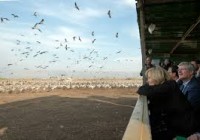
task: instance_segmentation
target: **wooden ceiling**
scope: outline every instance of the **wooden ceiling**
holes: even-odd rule
[[[136,3],[139,29],[140,33],[141,45],[142,54],[144,59],[147,55],[149,55],[156,59],[157,58],[162,59],[166,58],[170,58],[178,61],[181,60],[187,60],[195,57],[200,59],[200,23],[199,25],[200,19],[200,1],[196,0],[137,0]],[[150,25],[155,27],[154,31],[149,31]]]

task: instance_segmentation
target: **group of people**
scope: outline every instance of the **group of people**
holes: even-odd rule
[[[152,137],[153,140],[171,140],[179,136],[184,137],[188,140],[200,140],[200,77],[200,66],[198,66],[198,61],[182,62],[177,65],[173,65],[168,59],[164,61],[164,65],[155,66],[150,62],[152,61],[150,57],[147,57],[145,66],[142,70],[140,74],[141,76],[145,76],[148,81],[137,90],[138,94],[142,95],[147,96],[148,101],[149,115]]]

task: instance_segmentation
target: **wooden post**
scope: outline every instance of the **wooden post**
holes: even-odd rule
[[[143,0],[139,0],[137,4],[136,2],[137,11],[139,12],[138,22],[139,22],[138,24],[140,28],[139,27],[140,31],[140,40],[141,46],[142,62],[142,68],[146,67],[145,66],[146,54],[145,37],[145,27],[144,14],[143,7],[144,9],[143,4]],[[146,82],[145,79],[144,74],[143,77],[143,83]]]

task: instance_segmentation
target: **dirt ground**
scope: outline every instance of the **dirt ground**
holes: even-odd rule
[[[136,89],[130,88],[118,88],[116,89],[79,89],[57,90],[52,92],[34,93],[8,94],[0,94],[0,140],[121,140],[135,105],[138,96],[135,93]]]

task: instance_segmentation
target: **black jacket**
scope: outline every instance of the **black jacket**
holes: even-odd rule
[[[194,115],[193,110],[189,102],[180,90],[178,84],[174,81],[167,81],[163,83],[164,84],[154,86],[144,85],[139,88],[137,92],[141,95],[147,96],[147,98],[150,102],[148,108],[149,106],[150,114],[150,121],[156,121],[155,125],[158,125],[160,120],[161,122],[163,118],[159,116],[164,116],[161,114],[165,114],[165,120],[164,120],[167,124],[169,131],[173,132],[173,135],[177,135],[188,136],[194,132],[195,132],[197,128],[195,126],[196,120]],[[154,125],[154,123],[150,125]]]

